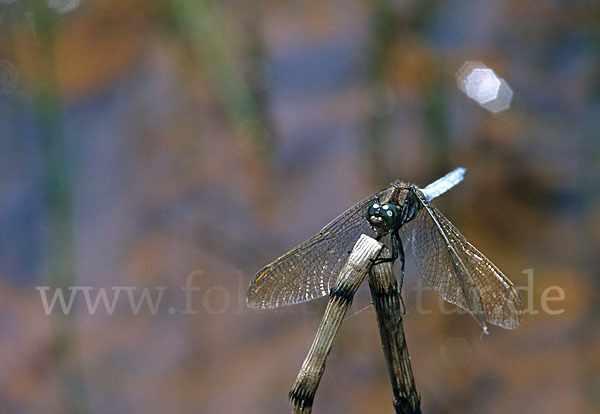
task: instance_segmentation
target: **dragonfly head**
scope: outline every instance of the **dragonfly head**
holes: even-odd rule
[[[366,214],[366,218],[373,229],[378,235],[383,236],[399,228],[401,221],[401,215],[397,206],[390,203],[380,203],[379,200],[375,200],[368,208]]]

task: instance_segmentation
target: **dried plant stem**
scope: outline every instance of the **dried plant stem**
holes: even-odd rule
[[[355,245],[346,263],[341,271],[335,286],[331,290],[329,301],[314,341],[301,368],[296,381],[289,395],[293,408],[293,413],[311,413],[313,400],[325,367],[325,362],[345,315],[351,304],[356,291],[373,265],[373,261],[381,252],[383,245],[370,237],[362,235]]]
[[[316,391],[325,368],[326,359],[345,315],[351,304],[355,293],[365,276],[369,271],[369,284],[377,317],[383,350],[388,367],[394,398],[395,413],[420,413],[420,398],[416,389],[403,329],[401,297],[391,261],[383,262],[373,266],[373,260],[377,258],[390,258],[390,253],[381,243],[363,234],[355,245],[335,285],[331,290],[329,301],[314,341],[302,366],[290,395],[293,413],[310,413]]]
[[[384,262],[372,268],[368,278],[371,294],[377,317],[382,346],[387,364],[394,397],[394,407],[396,413],[420,413],[420,398],[417,392],[415,384],[403,328],[403,323],[401,301],[397,280],[394,276],[392,262]],[[402,271],[401,276],[401,281],[404,275]],[[382,255],[389,252],[385,251]]]

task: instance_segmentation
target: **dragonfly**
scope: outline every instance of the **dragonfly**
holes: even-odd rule
[[[392,260],[400,258],[404,269],[404,246],[410,246],[420,274],[430,286],[444,300],[468,312],[486,333],[488,323],[507,329],[515,329],[521,323],[523,316],[523,305],[520,293],[511,281],[487,258],[466,239],[459,231],[431,202],[463,180],[466,170],[462,168],[458,168],[422,189],[414,184],[398,181],[391,183],[389,187],[361,200],[334,219],[315,235],[259,270],[251,281],[247,294],[247,304],[250,308],[267,309],[299,303],[328,295],[353,246],[362,233],[384,242],[392,251]]]

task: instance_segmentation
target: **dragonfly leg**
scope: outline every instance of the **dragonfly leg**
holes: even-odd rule
[[[391,235],[392,241],[392,256],[393,260],[400,259],[401,263],[401,271],[404,272],[405,262],[405,258],[403,246],[401,239],[400,240],[398,229]]]
[[[373,263],[373,265],[377,265],[383,263],[392,262],[392,263],[397,259],[393,257],[386,257],[388,258],[383,258],[371,259],[371,260]]]
[[[392,257],[391,257],[372,259],[371,260],[374,266],[378,264],[390,262],[392,262],[392,263],[396,260],[397,256],[394,252],[395,248],[393,244],[393,239],[392,241]],[[374,238],[378,241],[380,241],[383,236],[379,235],[378,236]]]
[[[404,315],[406,312],[406,307],[401,294],[404,275],[405,261],[405,256],[402,242],[400,238],[397,229],[392,235],[392,241],[393,257],[400,259],[401,265],[401,274],[399,283],[398,288],[398,293],[402,306],[402,314]]]

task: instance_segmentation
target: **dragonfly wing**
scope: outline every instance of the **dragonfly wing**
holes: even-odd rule
[[[424,199],[422,195],[417,194],[424,206],[403,233],[405,239],[411,243],[417,266],[422,276],[443,299],[458,306],[471,314],[485,330],[486,322],[508,329],[514,329],[521,323],[523,315],[523,304],[519,293],[512,283],[495,265],[473,246],[466,239],[446,217]]]
[[[370,196],[360,201],[333,220],[318,233],[266,266],[257,273],[250,284],[247,296],[247,305],[252,308],[272,308],[299,303],[327,295],[354,245],[362,233],[375,237],[364,215],[368,206],[380,193]]]

